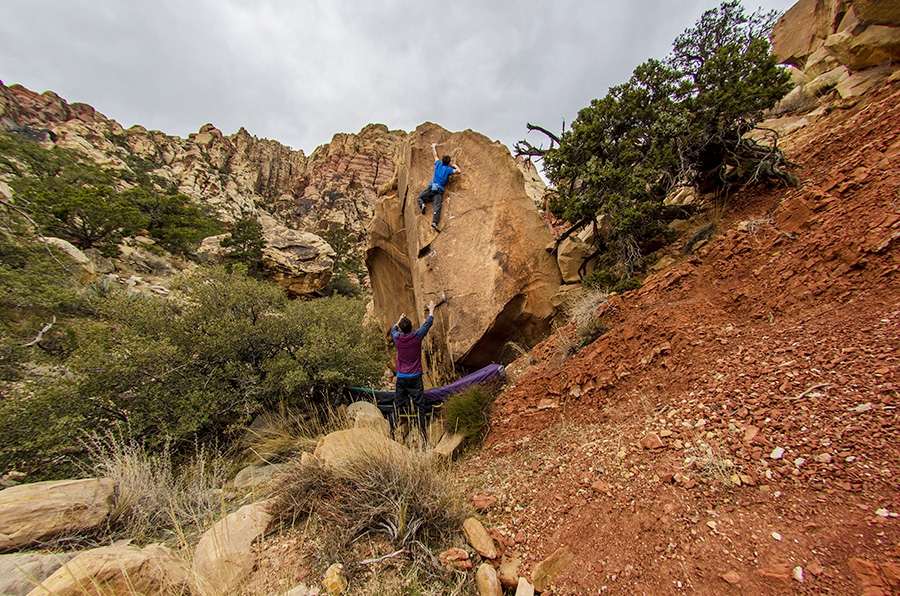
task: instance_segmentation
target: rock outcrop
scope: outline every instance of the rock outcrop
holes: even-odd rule
[[[404,141],[397,173],[397,190],[386,193],[377,204],[375,217],[370,225],[366,261],[371,276],[374,299],[374,316],[386,328],[404,312],[417,324],[421,324],[427,303],[433,299],[437,305],[436,323],[425,340],[426,364],[429,371],[448,371],[455,366],[478,367],[512,357],[503,350],[509,341],[528,347],[547,335],[553,310],[550,299],[559,289],[560,274],[554,258],[544,249],[553,239],[525,187],[524,176],[506,148],[475,132],[451,133],[431,123],[421,126]],[[440,152],[450,154],[463,173],[451,178],[445,194],[440,235],[430,227],[431,217],[423,216],[414,202],[417,195],[432,179],[433,161],[430,144],[440,143]]]
[[[772,33],[773,52],[780,62],[791,65],[796,68],[792,75],[797,88],[783,100],[782,105],[790,106],[806,97],[818,97],[836,89],[841,98],[857,97],[878,82],[887,78],[896,70],[890,64],[900,62],[900,4],[893,0],[800,0],[780,18]]]

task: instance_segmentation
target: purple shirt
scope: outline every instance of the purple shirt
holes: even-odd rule
[[[434,321],[434,316],[428,316],[423,325],[415,331],[410,333],[401,333],[397,325],[392,326],[391,334],[398,351],[397,362],[397,376],[401,378],[422,375],[421,343]]]

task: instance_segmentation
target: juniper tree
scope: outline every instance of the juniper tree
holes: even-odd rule
[[[772,57],[768,37],[778,15],[774,12],[746,14],[738,1],[728,1],[707,12],[674,41],[672,53],[663,60],[650,59],[636,68],[631,78],[581,110],[569,128],[559,136],[529,123],[528,129],[541,131],[550,137],[550,149],[538,148],[523,140],[515,146],[517,154],[542,157],[544,169],[556,192],[550,203],[551,212],[579,227],[596,220],[601,213],[610,216],[612,225],[611,249],[628,276],[646,241],[660,232],[668,219],[662,201],[675,185],[691,185],[705,190],[753,180],[776,179],[790,183],[794,178],[785,168],[786,160],[777,147],[762,146],[744,136],[789,89],[788,76]]]

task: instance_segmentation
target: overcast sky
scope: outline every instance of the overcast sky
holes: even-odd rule
[[[604,96],[610,86],[624,82],[640,62],[669,53],[673,39],[718,2],[711,0],[458,0],[444,3],[409,0],[0,0],[0,79],[7,85],[17,83],[35,91],[52,90],[68,101],[86,103],[127,128],[137,124],[183,138],[209,121],[228,135],[244,126],[252,135],[276,140],[308,154],[340,132],[355,133],[370,122],[409,132],[428,120],[454,132],[470,128],[510,147],[524,137],[537,145],[545,140],[540,133],[525,134],[528,121],[557,132],[594,98]],[[787,10],[794,0],[744,0],[746,9]]]

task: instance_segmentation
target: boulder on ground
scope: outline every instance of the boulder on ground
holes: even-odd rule
[[[377,457],[381,456],[402,459],[406,458],[408,451],[405,447],[387,437],[377,430],[366,428],[353,428],[330,433],[320,440],[313,454],[316,461],[325,467],[338,467],[349,461],[357,461],[362,457]]]
[[[107,517],[112,509],[114,484],[110,478],[50,481],[18,485],[0,491],[0,553],[17,549],[37,541],[54,537],[66,533],[85,532],[97,528]]]
[[[370,402],[354,402],[347,407],[347,415],[353,422],[355,428],[361,428],[374,430],[380,433],[386,437],[390,437],[390,426],[388,421],[381,412],[376,405]]]
[[[198,581],[220,593],[226,594],[233,593],[236,588],[252,571],[256,561],[255,555],[251,548],[252,544],[264,535],[273,517],[267,511],[268,502],[258,502],[246,506],[220,520],[202,536],[195,550],[194,559],[194,568]]]
[[[245,467],[237,473],[231,483],[231,486],[236,489],[240,489],[251,488],[271,481],[273,477],[279,470],[283,469],[284,464],[256,464]]]
[[[43,554],[34,552],[3,555],[0,555],[0,595],[7,596],[26,596],[35,586],[35,582],[42,582],[77,554],[73,553]]]
[[[466,539],[469,544],[478,554],[487,559],[494,559],[498,558],[500,554],[493,540],[480,522],[474,518],[468,518],[464,521],[463,528],[463,532]]]
[[[574,558],[574,554],[565,546],[559,548],[550,555],[535,566],[532,572],[532,581],[535,591],[540,592],[545,591],[558,574],[570,564]]]
[[[275,222],[272,218],[262,217],[263,235],[266,241],[261,262],[269,278],[283,286],[293,295],[307,295],[321,290],[331,281],[336,254],[332,247],[320,237],[312,233],[290,229]]]
[[[89,594],[187,594],[189,573],[186,564],[174,552],[162,545],[156,544],[141,548],[134,546],[113,546],[94,549],[80,554],[66,563],[38,586],[29,592],[27,596],[83,596]]]
[[[475,578],[476,586],[479,596],[502,596],[502,587],[496,571],[489,563],[482,563],[476,572]]]

